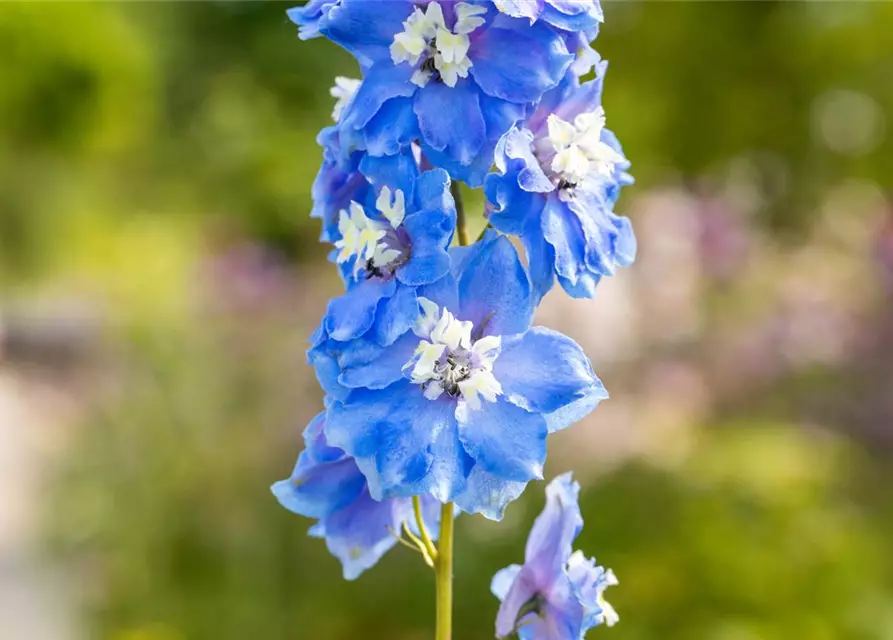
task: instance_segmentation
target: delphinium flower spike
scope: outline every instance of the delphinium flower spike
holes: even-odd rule
[[[547,328],[531,326],[535,308],[556,281],[573,297],[591,297],[600,278],[633,261],[637,247],[629,222],[612,211],[621,188],[631,182],[621,147],[606,125],[601,96],[605,65],[590,45],[604,19],[598,0],[313,0],[288,12],[302,39],[325,37],[352,53],[358,65],[358,78],[335,78],[333,120],[318,136],[324,160],[313,186],[314,211],[344,284],[344,293],[330,300],[307,354],[326,397],[326,409],[305,430],[305,447],[290,478],[274,484],[273,492],[285,508],[318,520],[309,533],[323,538],[352,580],[398,543],[418,551],[436,574],[437,640],[451,639],[453,520],[459,510],[497,520],[532,480],[542,479],[548,436],[587,415],[608,395],[586,356],[573,340]],[[548,506],[531,533],[525,565],[503,570],[492,585],[503,601],[497,626],[500,637],[518,633],[522,639],[577,640],[592,626],[615,619],[601,595],[614,576],[570,548],[582,523],[576,501],[577,487],[568,474],[550,484]],[[469,245],[458,181],[485,189],[489,225],[476,241]],[[503,233],[517,235],[527,254],[524,261]],[[595,79],[581,81],[594,67]]]

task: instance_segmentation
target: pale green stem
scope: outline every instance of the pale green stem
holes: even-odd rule
[[[442,506],[438,557],[435,563],[436,579],[436,640],[451,640],[452,636],[453,561],[454,513],[453,503],[447,503]]]

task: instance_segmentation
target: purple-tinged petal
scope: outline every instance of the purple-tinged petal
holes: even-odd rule
[[[550,582],[552,576],[562,571],[573,551],[572,546],[583,525],[583,521],[578,504],[580,485],[574,481],[570,472],[552,479],[546,490],[547,502],[545,508],[537,518],[528,537],[525,553],[525,565],[530,567],[541,587]]]

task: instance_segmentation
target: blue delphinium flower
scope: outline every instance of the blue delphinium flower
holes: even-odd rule
[[[385,349],[364,341],[342,344],[339,351],[322,339],[313,349],[326,355],[312,358],[323,386],[336,394],[328,413],[326,431],[329,440],[352,455],[367,478],[372,496],[378,499],[408,495],[431,495],[443,502],[454,501],[463,510],[499,519],[505,506],[520,494],[527,482],[542,476],[547,434],[567,426],[593,409],[607,395],[581,348],[568,337],[541,327],[530,328],[534,306],[528,277],[512,244],[492,231],[480,243],[451,251],[455,272],[427,290],[418,300],[422,313],[412,330]]]
[[[581,551],[572,552],[573,543],[582,528],[583,523],[578,504],[579,486],[568,473],[554,479],[546,489],[547,505],[535,522],[527,542],[524,566],[512,565],[496,573],[490,589],[501,602],[496,624],[497,638],[505,638],[517,634],[521,640],[580,640],[589,629],[603,623],[611,626],[618,621],[618,615],[603,598],[605,588],[618,584],[612,570],[596,566],[594,559],[587,559]]]
[[[354,461],[341,450],[329,445],[324,435],[325,413],[321,413],[309,423],[304,433],[305,449],[300,455],[291,477],[276,483],[270,489],[284,507],[295,513],[319,520],[310,530],[310,535],[325,539],[329,551],[342,562],[344,578],[351,581],[376,564],[383,555],[397,543],[396,537],[405,523],[417,533],[411,498],[396,498],[379,502],[371,498],[365,479]],[[436,539],[441,506],[431,498],[422,498],[422,509],[427,531]]]
[[[474,186],[479,186],[492,163],[495,142],[516,122],[525,116],[546,92],[557,86],[575,57],[568,49],[565,36],[545,23],[531,25],[528,19],[516,19],[501,13],[490,3],[443,0],[416,3],[406,0],[344,0],[291,14],[309,33],[316,29],[357,57],[365,76],[354,100],[345,108],[342,133],[345,148],[363,148],[372,156],[392,155],[417,140],[427,161]]]
[[[491,205],[490,222],[497,229],[520,236],[528,254],[531,277],[538,299],[550,290],[556,278],[567,293],[575,297],[592,297],[602,276],[613,274],[619,266],[628,266],[635,259],[636,241],[629,219],[615,215],[613,209],[621,187],[632,182],[626,171],[629,165],[615,136],[605,128],[605,112],[600,103],[606,63],[599,63],[595,80],[581,84],[572,72],[555,91],[548,94],[523,127],[513,127],[500,141],[496,150],[496,163],[499,173],[487,176],[485,191]]]
[[[333,340],[347,342],[370,333],[370,338],[382,346],[389,345],[411,328],[418,316],[417,288],[435,282],[448,273],[450,266],[448,248],[455,230],[456,212],[447,173],[439,168],[421,174],[408,192],[383,186],[377,191],[370,189],[366,203],[352,201],[340,214],[334,258],[341,270],[347,289],[343,296],[331,300],[322,324],[324,333]]]
[[[360,202],[373,201],[375,195],[372,185],[388,185],[394,189],[399,189],[405,194],[411,194],[416,179],[420,172],[419,163],[410,146],[393,155],[376,157],[361,151],[347,149],[343,144],[342,128],[338,125],[345,107],[350,104],[361,82],[357,79],[338,76],[330,93],[336,100],[331,116],[336,124],[323,128],[316,140],[323,149],[323,161],[312,187],[313,205],[311,217],[322,219],[321,240],[334,243],[341,238],[338,228],[341,211],[347,209],[352,201]]]

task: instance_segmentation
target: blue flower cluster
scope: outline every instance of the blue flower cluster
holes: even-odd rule
[[[302,39],[325,37],[352,53],[358,64],[360,78],[335,78],[333,123],[318,135],[324,159],[313,187],[313,216],[322,220],[321,240],[332,245],[331,257],[344,281],[344,294],[330,301],[307,355],[326,394],[326,408],[305,430],[306,445],[290,478],[272,487],[284,507],[317,520],[310,534],[324,538],[350,580],[372,565],[395,543],[401,529],[417,533],[412,502],[423,514],[424,528],[436,535],[441,504],[497,520],[531,480],[542,479],[548,436],[585,416],[608,396],[581,348],[567,336],[532,324],[535,308],[557,281],[571,297],[592,297],[601,278],[634,261],[637,246],[629,221],[612,211],[622,187],[630,183],[629,165],[615,136],[607,128],[601,97],[606,65],[590,46],[604,17],[597,0],[313,0],[288,12]],[[575,485],[566,476],[549,486],[549,506],[532,533],[526,566],[501,573],[493,587],[504,600],[498,633],[507,635],[523,622],[522,637],[576,638],[610,614],[597,602],[611,576],[568,550],[579,524]],[[475,243],[462,247],[464,219],[455,199],[459,180],[485,191],[488,228]],[[527,257],[523,261],[509,236],[516,236]]]

